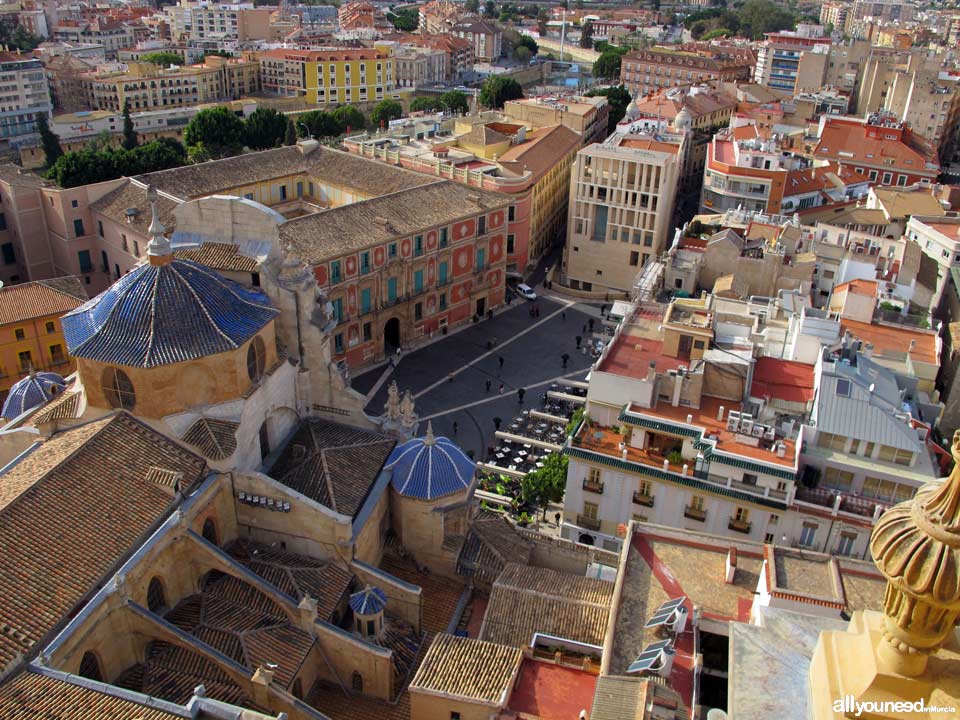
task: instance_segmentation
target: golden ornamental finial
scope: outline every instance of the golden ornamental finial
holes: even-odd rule
[[[895,672],[914,677],[924,672],[928,656],[944,644],[960,618],[960,431],[956,431],[951,448],[955,466],[947,479],[924,484],[913,499],[894,506],[879,519],[872,533],[870,545],[875,564],[888,581],[884,602],[885,628],[881,656]]]

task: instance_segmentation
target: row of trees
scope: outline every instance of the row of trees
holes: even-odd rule
[[[186,163],[187,155],[185,148],[180,142],[170,138],[161,138],[129,150],[122,148],[90,148],[77,152],[62,154],[47,172],[47,177],[57,182],[62,187],[66,188],[93,183],[102,182],[124,176],[129,176],[182,166]]]
[[[469,111],[469,100],[467,95],[460,91],[452,90],[437,96],[424,96],[416,98],[410,103],[410,109],[412,112],[421,111],[442,111],[446,113],[465,114]]]

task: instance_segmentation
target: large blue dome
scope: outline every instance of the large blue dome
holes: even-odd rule
[[[434,437],[430,427],[425,437],[412,439],[394,448],[384,468],[392,471],[391,483],[395,490],[403,495],[425,500],[432,500],[471,487],[476,465],[457,445],[446,437]]]
[[[66,384],[63,378],[58,374],[49,372],[31,372],[28,376],[20,380],[12,386],[0,412],[0,417],[7,419],[15,418],[27,411],[43,405],[53,397],[63,391]]]
[[[177,259],[161,264],[144,263],[125,275],[104,292],[64,316],[61,320],[70,355],[123,366],[147,368],[186,361],[235,349],[247,341],[278,314],[264,293],[244,287],[195,262]]]

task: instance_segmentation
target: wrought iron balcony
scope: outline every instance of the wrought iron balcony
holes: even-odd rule
[[[593,530],[599,531],[600,527],[600,520],[595,518],[591,518],[581,514],[577,514],[577,524],[582,527]]]

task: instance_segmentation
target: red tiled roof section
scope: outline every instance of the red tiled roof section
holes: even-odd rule
[[[0,477],[0,546],[5,550],[0,556],[0,669],[8,666],[20,652],[26,654],[52,630],[172,505],[172,489],[146,479],[153,468],[182,473],[181,488],[187,489],[202,477],[206,462],[124,412],[59,433],[29,454]]]
[[[50,280],[30,282],[10,286],[0,289],[0,325],[12,324],[46,316],[63,314],[76,308],[88,299],[79,280],[73,276]]]
[[[532,173],[534,182],[556,166],[557,162],[573,150],[579,147],[581,139],[579,134],[564,125],[555,125],[528,132],[526,142],[513,146],[498,159],[501,164],[518,173],[522,172],[525,167]]]
[[[937,336],[932,333],[884,325],[867,323],[845,319],[841,319],[841,331],[849,331],[856,338],[864,342],[873,344],[875,354],[880,357],[893,353],[908,353],[913,360],[936,365],[939,361],[937,347]],[[913,350],[909,347],[914,340]]]
[[[518,679],[509,700],[508,709],[545,719],[577,718],[581,710],[591,708],[597,680],[597,676],[585,671],[534,660],[528,658],[523,661]]]
[[[677,145],[652,139],[648,139],[632,137],[626,137],[621,142],[619,146],[629,148],[662,152],[676,155],[680,147]]]
[[[827,122],[822,131],[819,142],[813,151],[815,156],[837,160],[847,163],[858,163],[874,166],[887,166],[890,170],[907,171],[915,174],[938,175],[937,171],[926,167],[928,158],[901,141],[884,139],[870,136],[865,125],[859,123]]]
[[[844,289],[854,294],[862,295],[876,298],[878,294],[877,292],[878,284],[876,281],[863,279],[855,279],[835,286],[834,291],[837,292]]]
[[[174,720],[180,716],[85,687],[30,671],[24,671],[0,687],[0,716],[7,720],[88,720],[102,718],[113,720]]]
[[[797,403],[808,403],[814,398],[814,366],[809,364],[766,357],[758,358],[755,366],[751,394],[755,396]]]

